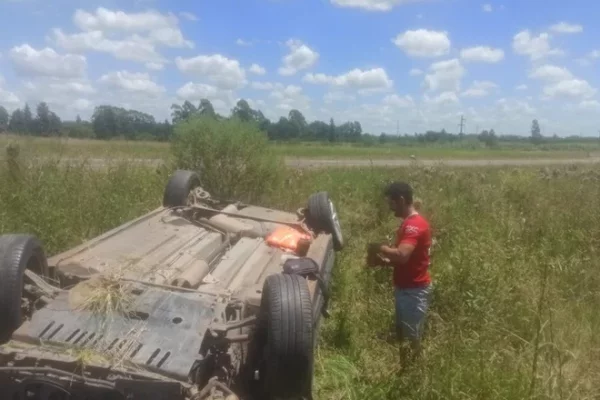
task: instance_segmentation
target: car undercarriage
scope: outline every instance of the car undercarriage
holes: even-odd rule
[[[342,249],[343,241],[337,213],[325,191],[310,196],[306,207],[293,213],[252,205],[214,199],[202,188],[198,175],[190,171],[176,171],[168,182],[161,207],[65,252],[46,258],[42,245],[34,236],[22,234],[0,235],[0,318],[8,323],[0,329],[0,392],[12,399],[194,399],[312,399],[313,352],[322,315],[327,316],[328,294],[336,253]]]

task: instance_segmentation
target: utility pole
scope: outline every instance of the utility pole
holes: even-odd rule
[[[464,116],[461,115],[461,121],[459,125],[460,127],[460,133],[461,137],[463,135],[464,123],[465,121]]]

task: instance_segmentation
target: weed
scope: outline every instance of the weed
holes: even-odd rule
[[[600,173],[596,167],[556,167],[549,172],[533,168],[461,169],[416,167],[401,169],[336,169],[290,173],[283,182],[269,183],[271,196],[262,204],[292,210],[304,205],[311,192],[328,190],[339,211],[347,246],[337,257],[333,280],[332,317],[322,324],[315,368],[317,399],[517,399],[533,398],[558,399],[597,399],[600,386],[600,290],[600,213]],[[167,171],[123,164],[104,170],[94,170],[84,163],[64,168],[50,162],[23,167],[19,183],[0,184],[0,232],[35,232],[51,252],[64,250],[159,205]],[[431,269],[435,287],[428,321],[424,357],[414,370],[398,375],[398,350],[378,337],[380,332],[388,332],[393,316],[391,270],[365,268],[364,247],[369,242],[387,237],[397,224],[381,197],[381,186],[397,177],[410,181],[422,201],[421,210],[431,221],[436,241]],[[0,179],[8,177],[5,165],[0,171]]]

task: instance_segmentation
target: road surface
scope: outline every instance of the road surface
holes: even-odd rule
[[[418,165],[427,166],[443,165],[450,167],[474,167],[497,166],[541,166],[600,163],[600,157],[594,157],[570,159],[539,159],[535,158],[525,159],[493,159],[489,160],[483,159],[421,159],[415,160],[407,159],[315,159],[286,157],[285,161],[287,166],[300,169],[315,168],[340,167],[404,167],[409,166],[416,162]],[[65,164],[74,163],[77,165],[84,163],[95,168],[100,168],[123,161],[129,163],[153,166],[159,166],[164,163],[164,160],[158,159],[114,159],[94,158],[83,160],[73,158],[67,159],[65,158],[60,161]]]

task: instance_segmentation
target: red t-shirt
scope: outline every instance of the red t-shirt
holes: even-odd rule
[[[425,218],[418,214],[413,214],[405,219],[402,223],[397,232],[396,241],[395,245],[397,246],[402,243],[413,244],[415,247],[407,263],[394,266],[394,285],[399,288],[409,288],[422,287],[431,283],[431,278],[428,270],[430,262],[431,233],[429,224]]]

